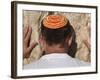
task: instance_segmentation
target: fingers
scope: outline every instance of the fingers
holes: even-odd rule
[[[24,56],[22,57],[27,58],[29,58],[30,55],[32,50],[34,49],[32,48],[35,48],[38,43],[34,43],[30,44],[30,40],[32,32],[32,28],[30,27],[25,27],[24,30],[23,38],[24,36],[23,40],[24,38],[23,48],[24,52],[23,50]]]
[[[32,32],[32,28],[30,27],[28,27],[26,36],[24,40],[27,45],[30,40]]]
[[[37,43],[33,43],[28,47],[28,51],[31,52],[33,48],[34,48],[39,44]]]
[[[24,34],[23,32],[24,39],[26,37],[29,27],[24,27]]]
[[[90,50],[91,46],[89,42],[87,40],[83,40],[84,43],[90,52]]]

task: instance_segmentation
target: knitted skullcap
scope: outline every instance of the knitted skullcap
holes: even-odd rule
[[[52,29],[56,29],[64,27],[68,22],[68,20],[65,16],[61,15],[53,14],[55,15],[50,15],[46,16],[43,20],[43,23],[44,27]]]

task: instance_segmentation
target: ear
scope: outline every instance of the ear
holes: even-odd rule
[[[73,37],[71,36],[68,40],[68,46],[70,47],[71,46]]]
[[[66,39],[67,47],[69,48],[71,46],[73,37],[71,37],[73,36],[69,37]]]
[[[42,39],[42,35],[40,35],[39,38],[39,43],[41,43]]]
[[[39,41],[42,51],[46,50],[45,49],[45,46],[46,44],[43,36],[41,34],[39,37]]]

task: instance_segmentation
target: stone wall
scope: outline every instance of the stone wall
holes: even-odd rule
[[[90,41],[91,31],[90,33],[91,29],[91,15],[87,13],[61,13],[59,12],[59,14],[62,14],[66,16],[69,20],[75,31],[76,35],[76,41],[78,45],[77,47],[77,51],[75,57],[82,60],[88,62],[86,61],[90,61],[90,55],[89,51],[87,47],[84,43],[84,39],[85,40],[88,42],[92,42]],[[23,11],[23,22],[24,28],[26,25],[30,25],[28,26],[32,27],[32,31],[31,42],[38,42],[39,34],[40,27],[40,23],[43,17],[47,15],[48,13],[49,12],[34,11]],[[41,49],[39,44],[34,50],[33,48],[33,50],[30,57],[28,59],[24,59],[24,64],[27,64],[33,61],[35,61],[39,59],[41,55]],[[58,13],[58,12],[54,12],[57,13]]]

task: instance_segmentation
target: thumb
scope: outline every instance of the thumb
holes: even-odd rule
[[[34,48],[39,44],[37,43],[33,43],[28,47],[28,51],[31,52],[33,49]]]

